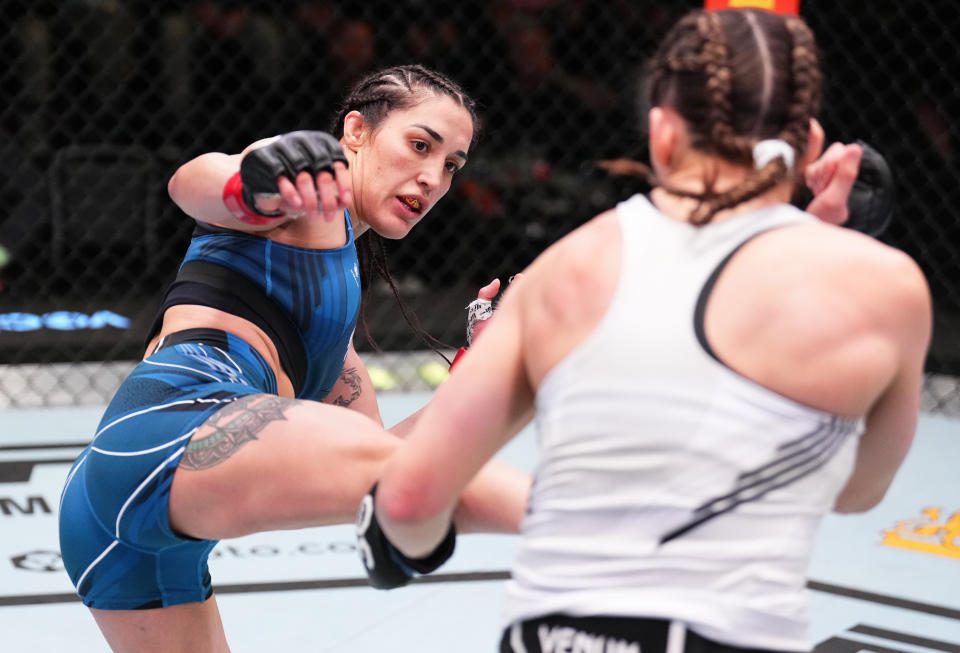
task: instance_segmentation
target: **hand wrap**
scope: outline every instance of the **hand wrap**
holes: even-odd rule
[[[849,217],[844,226],[874,237],[880,236],[891,223],[895,207],[894,184],[892,173],[884,156],[867,143],[857,140],[863,151],[858,175],[848,198]]]
[[[457,352],[450,364],[449,370],[452,370],[457,363],[467,351],[472,342],[476,324],[480,321],[486,320],[491,318],[495,309],[493,301],[480,298],[477,298],[466,307],[467,313],[467,319],[466,336],[467,346],[461,347]]]
[[[374,509],[377,484],[363,499],[357,517],[356,531],[358,551],[371,585],[378,589],[392,589],[406,585],[416,576],[431,573],[437,569],[452,556],[455,547],[456,531],[452,523],[444,538],[434,551],[424,558],[413,559],[406,556],[389,541],[379,525]]]
[[[298,173],[306,171],[315,176],[322,171],[334,172],[333,164],[338,161],[347,166],[347,160],[338,140],[327,132],[302,130],[288,133],[263,146],[250,151],[242,158],[239,174],[234,176],[224,189],[224,201],[235,216],[244,221],[262,224],[270,221],[262,219],[285,217],[284,212],[265,212],[256,208],[257,196],[279,197],[278,178],[285,177],[295,184]]]
[[[494,306],[493,301],[479,298],[473,301],[466,307],[467,313],[466,342],[468,347],[472,344],[473,336],[477,322],[489,319],[493,316],[494,310]]]

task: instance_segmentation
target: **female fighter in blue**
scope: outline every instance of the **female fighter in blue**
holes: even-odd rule
[[[338,139],[324,132],[295,132],[257,143],[238,155],[207,153],[183,165],[168,182],[171,198],[199,223],[176,279],[167,292],[143,361],[133,370],[110,403],[90,446],[79,456],[66,481],[60,512],[61,548],[68,573],[114,652],[228,651],[206,561],[218,539],[265,531],[351,522],[362,497],[413,422],[412,418],[385,432],[367,372],[351,343],[361,302],[356,238],[369,230],[387,238],[403,238],[446,193],[456,172],[466,164],[477,124],[473,101],[451,80],[417,65],[385,69],[360,81],[347,96],[337,117]],[[523,473],[497,464],[469,490],[458,514],[458,526],[465,531],[515,532],[522,517],[530,479]],[[496,294],[496,282],[480,292],[484,298]]]

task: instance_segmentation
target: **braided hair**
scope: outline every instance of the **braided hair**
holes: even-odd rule
[[[726,10],[722,11],[695,11],[683,17],[665,37],[650,63],[647,91],[649,106],[672,107],[687,123],[694,148],[752,168],[754,147],[760,140],[781,139],[794,148],[799,158],[806,150],[811,119],[819,113],[822,82],[814,36],[802,19],[756,10]],[[739,184],[722,192],[716,192],[710,179],[704,192],[694,193],[662,185],[648,168],[642,167],[652,184],[673,194],[696,199],[700,203],[689,219],[698,226],[709,222],[715,214],[757,197],[786,179],[790,171],[779,156]]]
[[[373,131],[394,111],[413,107],[429,95],[447,95],[468,111],[474,126],[472,145],[478,137],[480,121],[475,102],[457,83],[442,74],[419,65],[400,65],[383,69],[369,74],[357,81],[341,102],[331,124],[330,133],[342,138],[345,115],[352,111],[358,111]],[[356,239],[359,268],[363,287],[368,289],[374,277],[379,277],[388,285],[406,322],[428,347],[445,358],[438,347],[449,347],[425,331],[416,315],[403,299],[389,268],[385,245],[382,237],[370,229]],[[365,315],[370,293],[365,292],[357,322],[365,339],[374,349],[380,350],[370,331]]]

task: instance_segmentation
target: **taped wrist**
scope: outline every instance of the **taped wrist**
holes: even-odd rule
[[[230,177],[223,189],[223,201],[229,212],[239,220],[249,224],[258,225],[270,224],[283,217],[282,213],[276,216],[265,216],[254,211],[247,203],[244,197],[244,191],[240,171]]]
[[[468,350],[466,347],[460,347],[460,348],[451,362],[448,370],[452,370],[457,363],[461,360]]]
[[[380,526],[375,513],[374,502],[377,487],[376,483],[371,490],[364,498],[359,509],[356,529],[358,551],[371,585],[378,589],[392,589],[406,585],[416,576],[433,572],[451,557],[455,549],[456,531],[452,522],[443,540],[429,555],[421,558],[410,558],[405,555],[390,542]]]
[[[480,298],[477,298],[466,307],[467,313],[467,321],[466,334],[467,346],[460,347],[450,364],[449,368],[451,371],[454,367],[467,351],[472,342],[476,325],[479,321],[483,321],[491,318],[494,312],[494,306],[492,301]]]
[[[494,312],[493,301],[479,298],[473,301],[466,307],[467,313],[467,326],[466,333],[467,347],[471,344],[477,322],[491,318]]]

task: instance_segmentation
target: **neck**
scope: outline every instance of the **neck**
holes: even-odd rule
[[[341,139],[343,146],[343,150],[348,160],[348,170],[350,177],[353,199],[353,201],[346,209],[354,234],[354,238],[356,239],[370,228],[368,224],[362,220],[360,211],[357,202],[362,193],[362,185],[361,176],[358,171],[361,167],[358,154],[355,150],[346,146]]]
[[[360,219],[358,211],[352,205],[346,209],[354,235],[354,239],[357,238],[370,228],[368,224],[364,222]]]
[[[735,187],[747,180],[756,171],[715,157],[692,153],[668,171],[659,171],[658,175],[663,183],[664,187],[692,193],[702,193],[706,191],[708,180],[713,180],[712,188],[715,193],[722,193]],[[758,196],[729,209],[719,212],[712,218],[711,222],[721,221],[766,205],[790,202],[793,190],[793,182],[788,179]],[[671,218],[687,222],[698,203],[696,199],[679,196],[668,192],[662,188],[656,188],[651,194],[651,199],[660,211]]]

